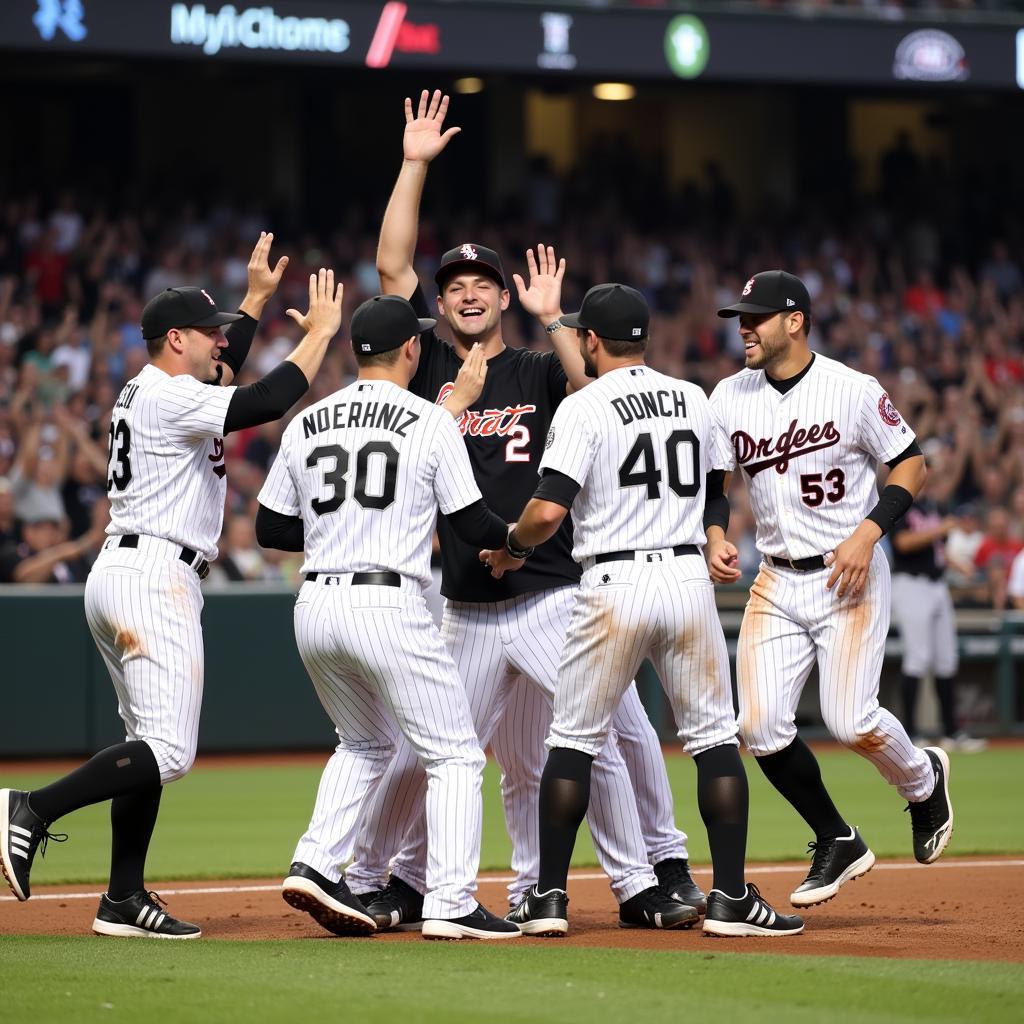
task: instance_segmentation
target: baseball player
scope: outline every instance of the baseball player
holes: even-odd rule
[[[451,415],[406,390],[420,360],[420,336],[437,322],[419,318],[405,298],[379,296],[362,304],[351,319],[352,342],[359,371],[357,381],[308,408],[285,429],[279,453],[259,497],[257,532],[262,545],[305,551],[304,579],[294,610],[297,646],[322,703],[336,727],[339,743],[323,775],[310,827],[299,841],[283,891],[284,899],[338,934],[374,932],[375,923],[336,866],[349,859],[364,806],[386,771],[400,731],[425,769],[428,849],[423,937],[433,939],[504,939],[520,937],[518,927],[488,912],[474,899],[481,833],[481,781],[485,758],[476,737],[464,688],[427,607],[423,592],[431,580],[429,564],[436,513],[466,544],[505,539],[506,523],[486,507],[474,479],[466,450]]]
[[[985,742],[969,736],[957,725],[955,687],[959,661],[955,615],[950,588],[946,578],[946,538],[959,523],[955,516],[941,514],[939,505],[929,496],[918,496],[904,517],[894,525],[891,535],[893,554],[892,577],[893,617],[898,624],[903,645],[901,692],[904,715],[903,723],[911,737],[917,736],[916,721],[917,700],[922,679],[929,672],[933,672],[943,729],[939,747],[973,753],[984,748]]]
[[[839,814],[822,782],[816,759],[797,734],[794,718],[800,694],[814,663],[819,668],[820,706],[826,726],[836,739],[868,759],[910,804],[915,857],[925,864],[937,859],[949,841],[954,818],[948,790],[949,761],[942,749],[914,747],[900,722],[878,703],[879,678],[890,621],[890,573],[878,541],[908,510],[925,477],[925,463],[913,433],[876,380],[811,351],[807,339],[811,312],[809,294],[800,279],[781,271],[767,271],[749,279],[738,302],[718,311],[721,317],[738,317],[747,368],[719,383],[710,398],[719,426],[730,441],[725,468],[744,471],[763,561],[750,592],[739,637],[738,678],[741,735],[768,778],[814,831],[810,872],[790,897],[796,907],[812,906],[833,898],[844,883],[871,870],[875,857],[858,832]],[[736,580],[736,549],[723,538],[727,521],[709,529],[708,556],[713,581]],[[885,463],[891,471],[880,497],[876,489],[876,463]]]
[[[267,259],[273,236],[263,232],[249,264],[249,288],[239,313],[220,312],[207,289],[169,288],[152,299],[143,310],[141,324],[151,361],[121,389],[110,421],[108,487],[112,515],[106,539],[86,582],[85,607],[89,628],[111,674],[127,740],[103,750],[71,774],[33,792],[0,789],[0,866],[18,900],[30,897],[30,871],[36,849],[45,847],[51,824],[77,808],[111,799],[112,849],[109,888],[101,898],[92,930],[101,935],[187,939],[200,937],[200,928],[170,916],[144,885],[145,861],[164,785],[185,776],[194,762],[204,675],[201,582],[216,557],[226,491],[223,435],[279,418],[306,392],[341,321],[341,287],[335,291],[331,270],[310,277],[308,313],[287,310],[305,335],[287,359],[251,386],[230,387],[246,356],[264,305],[275,290],[288,261],[283,256],[272,271]]]
[[[508,918],[529,934],[554,937],[568,931],[566,880],[576,834],[590,801],[591,764],[605,743],[622,696],[643,659],[650,656],[672,705],[680,739],[697,764],[698,804],[707,829],[714,868],[714,887],[708,895],[704,931],[714,935],[790,936],[804,930],[800,917],[778,915],[743,878],[749,792],[739,753],[726,646],[704,557],[705,479],[722,458],[709,402],[699,387],[655,372],[644,365],[650,313],[642,294],[618,283],[590,288],[579,312],[561,319],[576,330],[586,370],[598,381],[561,404],[547,436],[539,485],[502,549],[479,554],[497,576],[516,568],[559,529],[571,507],[574,529],[573,557],[583,566],[581,585],[561,659],[547,762],[540,789],[540,869],[538,882]],[[666,913],[658,889],[644,893],[637,917],[622,917],[625,926],[642,926]],[[689,927],[699,919],[695,909],[688,914],[659,920],[662,927]]]
[[[423,354],[410,390],[430,401],[442,403],[459,421],[477,481],[490,507],[511,521],[536,487],[539,460],[552,415],[568,391],[588,384],[573,332],[559,326],[560,288],[564,267],[550,247],[528,254],[529,286],[516,276],[521,303],[546,326],[557,351],[542,354],[503,345],[500,316],[511,300],[497,252],[469,242],[444,254],[437,275],[437,309],[454,333],[455,347],[442,343],[432,331],[423,335]],[[516,876],[510,888],[511,903],[517,903],[537,877],[535,802],[544,757],[536,718],[549,719],[559,657],[577,589],[580,571],[572,560],[569,527],[558,532],[521,573],[502,581],[491,578],[477,558],[479,549],[463,543],[443,521],[439,523],[445,608],[441,631],[467,689],[480,744],[487,745],[504,713],[510,692],[520,679],[531,686],[524,721],[505,719],[502,752]],[[642,738],[659,766],[655,784],[644,789],[660,803],[645,809],[656,833],[659,864],[652,869],[629,772],[614,737],[597,759],[591,825],[599,857],[626,916],[635,915],[633,901],[663,879],[676,895],[703,909],[703,896],[687,871],[685,837],[673,828],[671,795],[656,735],[648,722]],[[426,851],[422,810],[423,776],[409,747],[402,745],[373,802],[347,878],[354,891],[363,892],[379,927],[416,926],[425,885]],[[422,93],[417,117],[406,99],[405,158],[383,222],[377,261],[384,292],[410,297],[420,316],[429,313],[413,267],[419,205],[427,166],[459,129],[442,130],[448,98]],[[472,344],[479,343],[489,363],[485,388],[472,406],[453,404],[449,391]],[[645,718],[634,686],[626,697],[632,723]],[[663,919],[687,910],[667,905]]]

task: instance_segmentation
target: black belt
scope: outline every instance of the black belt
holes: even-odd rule
[[[773,567],[783,567],[803,572],[820,570],[826,568],[824,556],[818,555],[795,560],[780,558],[764,554],[761,556],[767,564]]]
[[[209,573],[209,564],[204,558],[197,563],[198,552],[193,549],[182,546],[179,553],[179,559],[194,569],[201,580],[206,578]],[[127,534],[118,536],[117,548],[137,549],[139,544],[139,534]]]
[[[391,571],[370,571],[352,573],[351,585],[374,585],[394,587],[401,587],[401,574]],[[322,576],[337,576],[338,574],[314,572],[306,574],[306,581],[315,581]]]
[[[625,550],[596,555],[594,559],[595,563],[603,563],[615,561],[634,561],[637,551]],[[676,556],[700,554],[700,549],[697,545],[686,544],[673,547],[672,552]],[[660,561],[660,552],[648,552],[647,561]]]

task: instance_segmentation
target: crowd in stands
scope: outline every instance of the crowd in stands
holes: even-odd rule
[[[704,179],[674,190],[617,140],[604,140],[571,178],[559,179],[541,159],[534,162],[522,196],[479,216],[441,198],[422,223],[417,263],[429,298],[434,266],[447,246],[472,239],[500,250],[510,273],[525,272],[525,249],[541,240],[555,244],[568,263],[563,306],[571,310],[591,283],[620,279],[644,290],[653,310],[649,359],[659,370],[697,381],[708,390],[743,364],[736,322],[719,320],[715,310],[735,299],[752,272],[782,266],[802,276],[813,298],[812,348],[878,377],[920,438],[930,466],[928,495],[946,511],[948,572],[959,603],[1001,609],[1024,604],[1024,560],[1010,573],[1024,542],[1024,235],[1013,189],[964,188],[935,167],[923,168],[903,139],[886,155],[876,196],[827,196],[771,218],[745,216],[722,171],[709,165]],[[147,361],[138,321],[145,300],[168,286],[197,283],[211,290],[222,308],[234,308],[246,290],[248,255],[262,228],[277,231],[272,259],[287,252],[292,261],[279,293],[268,307],[240,381],[247,384],[278,362],[298,339],[284,308],[303,305],[308,269],[332,265],[344,281],[346,312],[378,290],[374,245],[382,207],[354,210],[343,231],[315,223],[272,224],[260,210],[234,208],[226,202],[119,209],[116,198],[66,192],[54,196],[9,195],[0,207],[0,582],[82,581],[98,548],[108,516],[106,490],[108,417],[119,390]],[[258,548],[253,533],[255,498],[276,450],[283,424],[270,424],[227,437],[228,503],[219,559],[211,582],[294,579],[299,561]],[[349,382],[356,369],[343,329],[306,400],[313,401]],[[742,487],[736,487],[731,530],[748,580],[759,561]],[[502,325],[507,344],[545,347],[545,333],[520,308],[514,296]]]

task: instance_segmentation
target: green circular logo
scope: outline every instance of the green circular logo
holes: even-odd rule
[[[683,78],[696,78],[705,70],[710,54],[710,46],[707,30],[700,19],[692,15],[681,15],[672,19],[667,28],[664,43],[666,58],[668,63],[676,75]]]

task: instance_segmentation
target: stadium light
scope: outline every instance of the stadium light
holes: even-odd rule
[[[466,77],[455,80],[453,87],[455,92],[461,94],[475,94],[484,90],[484,80],[478,77]]]
[[[595,98],[607,101],[625,101],[633,99],[636,93],[635,87],[627,83],[609,82],[595,84],[592,91]]]

